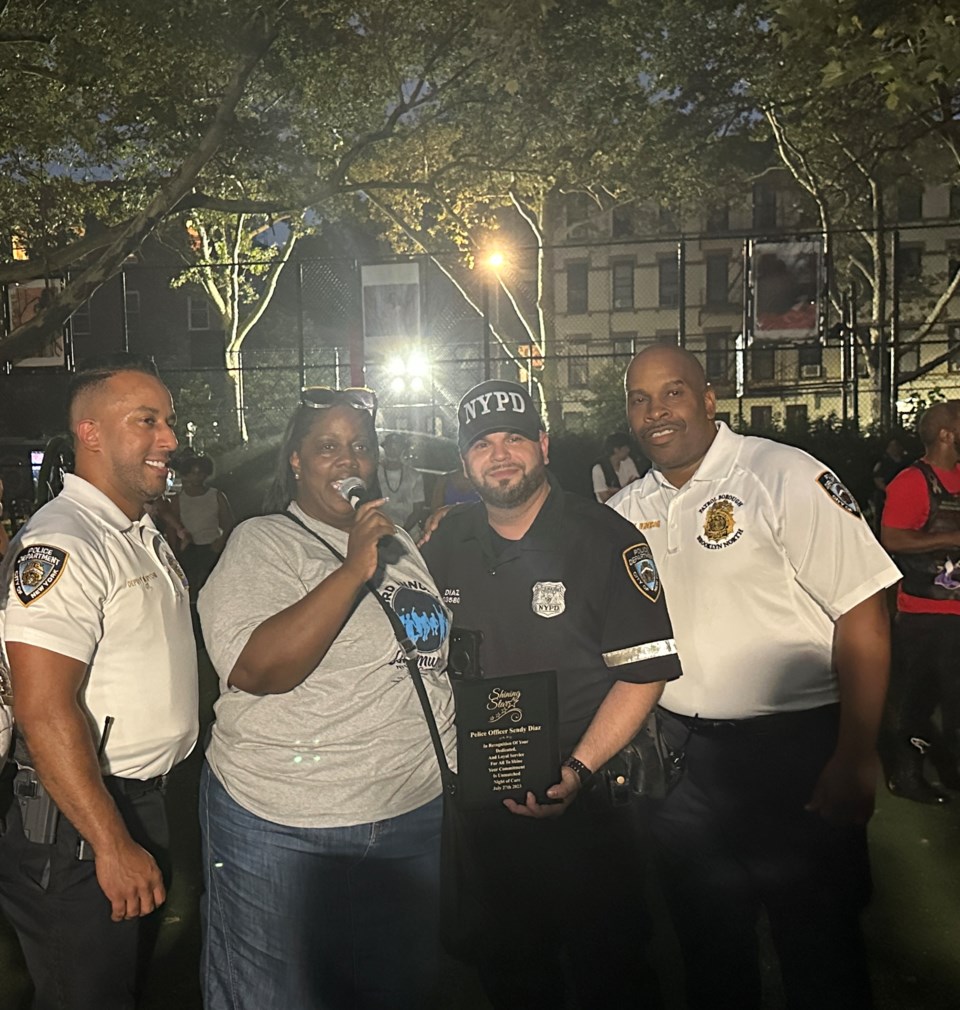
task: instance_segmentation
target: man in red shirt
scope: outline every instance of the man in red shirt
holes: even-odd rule
[[[920,460],[903,470],[888,485],[881,527],[881,543],[893,555],[904,576],[899,586],[893,642],[894,664],[889,697],[893,737],[888,785],[892,793],[924,803],[945,803],[949,797],[923,777],[924,754],[930,749],[942,784],[950,788],[960,788],[960,399],[932,405],[920,418],[918,431],[926,451]],[[931,749],[933,711],[940,704],[942,739]]]

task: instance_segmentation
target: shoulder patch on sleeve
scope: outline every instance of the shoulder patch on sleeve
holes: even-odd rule
[[[629,576],[636,588],[652,602],[656,602],[660,597],[661,585],[659,574],[648,544],[644,541],[628,548],[622,552],[622,558]]]
[[[850,514],[857,518],[862,518],[860,509],[854,497],[841,481],[830,471],[823,471],[817,478],[817,482],[823,489],[834,503]]]
[[[63,571],[69,557],[67,551],[48,545],[36,544],[24,548],[18,555],[14,564],[13,579],[13,588],[19,600],[25,607],[41,597],[55,585]]]

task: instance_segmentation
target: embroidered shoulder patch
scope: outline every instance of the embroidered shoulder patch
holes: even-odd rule
[[[41,597],[57,583],[70,555],[61,549],[47,545],[37,544],[24,548],[18,555],[14,565],[13,580],[13,588],[19,600],[25,607]]]
[[[817,477],[817,482],[824,490],[834,503],[856,518],[862,518],[860,509],[854,497],[841,481],[831,471],[824,471]]]
[[[652,602],[656,602],[659,598],[661,589],[659,574],[649,546],[646,542],[642,542],[628,548],[622,552],[623,561],[631,580],[638,590]]]

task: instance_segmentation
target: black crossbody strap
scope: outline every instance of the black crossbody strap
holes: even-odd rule
[[[386,615],[390,623],[405,658],[418,698],[422,707],[439,766],[444,791],[452,795],[456,792],[456,778],[448,764],[435,718],[417,662],[418,651],[406,632],[398,616],[381,595],[371,582],[367,581],[364,585],[367,591],[373,595]],[[289,511],[284,511],[284,515],[320,542],[342,563],[346,560],[341,552]]]

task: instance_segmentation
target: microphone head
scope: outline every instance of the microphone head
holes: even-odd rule
[[[344,479],[341,483],[338,490],[339,494],[347,500],[355,510],[365,499],[367,490],[365,482],[358,477],[352,476]]]

